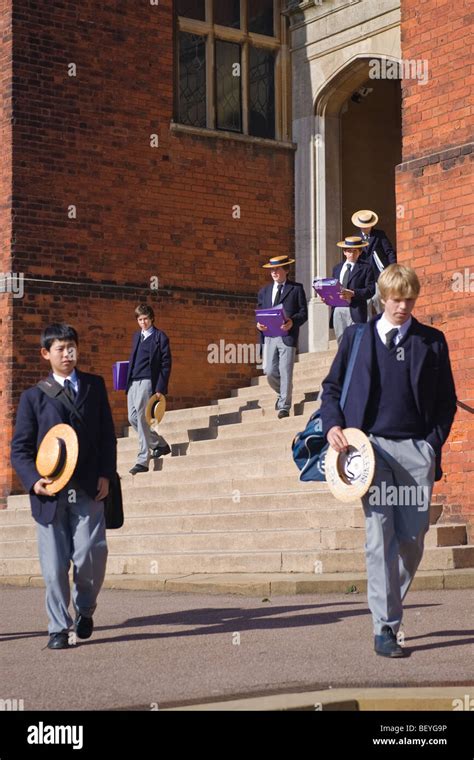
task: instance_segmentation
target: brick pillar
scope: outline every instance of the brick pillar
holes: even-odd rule
[[[442,330],[448,339],[458,398],[474,408],[474,227],[472,127],[473,78],[472,73],[472,28],[469,16],[469,3],[464,1],[454,4],[446,0],[402,0],[401,34],[403,62],[419,60],[419,73],[427,72],[427,82],[423,84],[413,78],[403,80],[403,143],[402,162],[397,171],[398,245],[399,261],[415,266],[422,283],[422,290],[415,312],[417,318]],[[474,523],[474,415],[459,408],[454,425],[443,455],[444,478],[435,488],[435,501],[444,503],[443,520],[463,519]]]
[[[12,224],[11,213],[12,175],[12,57],[11,0],[0,0],[0,175],[0,265],[3,276],[12,270],[11,253]],[[0,440],[0,508],[5,505],[5,499],[11,488],[11,474],[9,466],[10,444],[12,428],[11,388],[12,343],[11,339],[12,325],[12,295],[6,292],[0,292],[0,415],[2,422],[1,427],[4,435]],[[6,278],[2,276],[2,284],[6,284]]]

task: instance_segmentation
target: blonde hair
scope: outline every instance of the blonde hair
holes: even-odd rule
[[[391,264],[379,275],[378,284],[382,300],[385,301],[390,297],[394,298],[415,299],[419,296],[421,285],[415,270],[410,267],[399,264]]]

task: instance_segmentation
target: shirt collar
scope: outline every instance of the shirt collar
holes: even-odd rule
[[[154,327],[153,325],[145,331],[143,331],[140,333],[146,337],[146,338],[150,336],[153,332],[154,331]]]
[[[53,376],[54,380],[63,386],[66,379],[70,380],[73,385],[73,386],[77,386],[78,382],[77,374],[75,368],[74,368],[71,374],[66,378],[65,378],[54,373],[53,372]]]
[[[412,322],[412,316],[410,316],[406,322],[398,326],[394,325],[386,318],[384,312],[379,321],[379,332],[385,336],[389,331],[396,327],[400,336],[400,339],[404,338],[410,327]]]

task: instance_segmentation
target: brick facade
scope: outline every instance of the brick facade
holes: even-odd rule
[[[111,366],[115,360],[128,358],[132,332],[137,328],[132,311],[138,302],[146,301],[154,305],[158,323],[170,336],[174,360],[169,400],[172,407],[195,405],[224,395],[256,374],[253,364],[208,364],[208,345],[220,341],[256,344],[253,316],[256,292],[269,276],[260,266],[268,256],[293,251],[294,179],[294,150],[255,140],[208,137],[173,129],[173,25],[171,0],[161,0],[157,6],[146,2],[98,3],[92,0],[2,2],[6,14],[13,2],[14,78],[15,117],[13,161],[13,205],[15,243],[11,268],[26,275],[24,299],[4,299],[0,308],[14,309],[13,335],[3,334],[7,349],[2,355],[2,373],[14,378],[12,398],[1,397],[11,421],[21,390],[39,380],[46,366],[39,356],[38,334],[46,322],[66,319],[77,327],[81,341],[81,367],[104,375],[111,392]],[[8,461],[11,430],[3,428],[1,496],[10,491]],[[125,394],[110,392],[118,434],[126,422]],[[8,188],[2,184],[2,214],[8,217]],[[8,225],[2,225],[3,252],[8,253]],[[2,130],[8,128],[8,102],[4,100]],[[2,74],[5,83],[8,51],[3,49]],[[15,346],[12,367],[8,365],[8,346]],[[153,135],[158,136],[158,147],[152,147]],[[8,15],[1,16],[8,33]]]
[[[413,80],[403,80],[403,157],[397,173],[397,203],[402,206],[403,216],[398,221],[397,233],[399,260],[414,265],[422,280],[422,291],[415,313],[420,319],[441,329],[447,336],[459,400],[474,408],[474,257],[470,240],[474,232],[472,117],[473,87],[472,62],[472,15],[467,0],[454,5],[447,0],[428,0],[421,4],[415,0],[402,0],[402,52],[404,60],[427,59],[429,72],[428,84],[422,85]],[[436,501],[444,503],[443,519],[455,521],[460,516],[473,523],[474,503],[474,414],[459,408],[448,444],[444,448],[444,478],[435,488]],[[464,286],[461,290],[461,273]]]
[[[0,260],[2,273],[7,273],[12,271],[11,254],[12,222],[11,206],[12,180],[12,48],[10,0],[0,0],[0,178]],[[11,340],[13,299],[6,293],[0,293],[0,413],[2,420],[2,440],[0,446],[0,498],[11,490],[11,471],[9,465],[9,443],[11,439],[13,411],[11,401],[12,375],[12,344]]]

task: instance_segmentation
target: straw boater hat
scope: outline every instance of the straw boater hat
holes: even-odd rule
[[[73,474],[77,463],[79,448],[77,435],[74,429],[69,425],[60,423],[56,425],[49,430],[40,443],[36,459],[36,469],[42,477],[51,479],[53,482],[44,486],[46,491],[52,495],[56,493],[66,486]]]
[[[151,429],[154,430],[162,419],[166,410],[166,398],[162,393],[159,399],[157,394],[153,394],[148,401],[145,412],[146,420]]]
[[[378,215],[374,212],[370,210],[359,210],[352,215],[351,220],[354,226],[359,227],[372,227],[376,225],[379,219]]]
[[[337,246],[343,248],[363,248],[367,246],[367,241],[363,241],[360,236],[348,236],[344,240],[337,243]]]
[[[348,450],[338,453],[330,445],[325,458],[325,475],[328,486],[333,495],[340,501],[349,502],[361,498],[369,489],[373,480],[375,468],[375,457],[373,448],[368,438],[361,430],[354,428],[347,428],[342,431],[349,444]]]
[[[294,259],[290,259],[287,255],[283,256],[278,256],[270,259],[268,264],[261,265],[265,268],[275,268],[289,265],[295,261]]]

